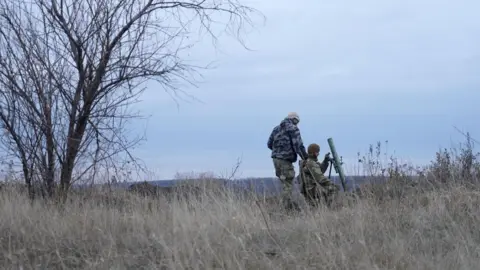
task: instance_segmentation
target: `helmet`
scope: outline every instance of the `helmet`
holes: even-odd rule
[[[313,143],[309,145],[307,149],[307,153],[309,154],[313,154],[321,152],[320,151],[320,146],[318,144],[314,143]]]

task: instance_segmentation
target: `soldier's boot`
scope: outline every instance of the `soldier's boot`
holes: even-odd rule
[[[299,212],[301,212],[301,209],[298,203],[294,201],[290,200],[291,201],[286,202],[285,206],[285,210],[290,213]]]
[[[297,202],[293,201],[291,196],[283,196],[282,200],[282,204],[284,208],[287,212],[296,211],[294,212],[302,210],[300,208],[300,207]]]

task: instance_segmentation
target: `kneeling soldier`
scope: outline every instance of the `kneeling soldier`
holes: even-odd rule
[[[340,188],[324,175],[329,165],[330,159],[330,153],[326,154],[323,162],[318,162],[318,157],[320,150],[320,146],[317,144],[310,144],[307,149],[308,157],[305,161],[300,161],[300,166],[302,181],[302,186],[301,191],[307,201],[311,206],[316,207],[318,204],[321,197],[324,197],[327,206],[330,206],[333,200],[333,195],[337,194]]]

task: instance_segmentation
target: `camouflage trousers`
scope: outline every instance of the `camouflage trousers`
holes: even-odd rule
[[[282,192],[281,196],[284,203],[291,204],[292,202],[291,198],[293,189],[293,181],[295,177],[295,171],[293,163],[285,160],[277,159],[273,158],[273,162],[276,176],[279,178],[282,184]]]
[[[305,198],[307,203],[313,207],[317,207],[321,202],[324,199],[325,203],[328,207],[332,205],[334,195],[337,193],[333,190],[325,190],[324,188],[317,186],[313,186],[311,187],[305,187],[304,191],[302,192]]]
[[[302,192],[308,204],[309,204],[313,207],[317,207],[321,201],[323,199],[328,207],[330,207],[333,201],[333,197],[339,192],[338,186],[329,181],[326,181],[322,183],[316,183],[312,181],[308,181],[302,185]]]

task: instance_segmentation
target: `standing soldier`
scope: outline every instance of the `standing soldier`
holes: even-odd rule
[[[318,156],[320,152],[320,146],[317,144],[310,144],[308,147],[308,156],[307,160],[300,162],[300,166],[302,182],[302,186],[301,191],[308,203],[313,207],[317,206],[322,196],[329,207],[333,200],[333,195],[337,194],[339,190],[338,186],[328,179],[324,174],[329,165],[330,157],[330,153],[327,153],[324,158],[323,162],[318,162]]]
[[[275,170],[275,174],[280,180],[282,184],[282,200],[288,210],[294,207],[291,197],[294,177],[295,179],[295,172],[293,163],[297,162],[297,156],[298,154],[303,161],[308,157],[301,137],[300,131],[297,125],[300,121],[299,117],[297,113],[291,112],[279,125],[274,128],[269,137],[267,145],[271,151],[271,156]]]

